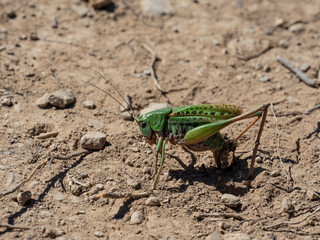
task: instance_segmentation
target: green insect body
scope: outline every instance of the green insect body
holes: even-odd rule
[[[143,135],[150,144],[156,144],[157,155],[155,165],[155,176],[153,188],[155,188],[164,163],[165,142],[170,142],[171,144],[183,146],[193,151],[206,151],[211,150],[214,154],[217,165],[221,168],[221,163],[225,164],[229,151],[234,151],[236,147],[236,140],[231,140],[222,136],[219,131],[231,124],[240,120],[250,118],[256,116],[260,117],[265,107],[264,105],[244,114],[242,108],[236,105],[226,104],[209,104],[205,105],[197,105],[181,107],[169,107],[149,112],[137,118],[137,122]],[[158,153],[161,153],[161,161],[159,169],[157,170]]]
[[[214,155],[215,160],[218,167],[225,166],[230,151],[234,152],[238,143],[237,140],[262,117],[254,148],[253,150],[249,173],[249,180],[247,184],[249,188],[253,174],[254,164],[267,113],[268,108],[271,104],[270,103],[264,104],[244,114],[242,108],[236,105],[228,104],[217,104],[197,105],[181,107],[168,107],[149,112],[136,118],[133,113],[129,103],[124,99],[116,88],[101,74],[92,68],[90,68],[105,80],[118,94],[126,103],[129,108],[127,108],[109,93],[89,82],[84,82],[105,93],[121,106],[129,112],[132,117],[138,124],[143,135],[150,144],[156,144],[156,155],[154,176],[153,189],[155,188],[164,163],[165,149],[166,142],[176,145],[180,145],[194,151],[212,151]],[[238,121],[250,118],[257,117],[242,133],[234,139],[230,139],[221,135],[219,131],[231,124]],[[157,170],[158,156],[159,152],[161,155],[160,166]]]

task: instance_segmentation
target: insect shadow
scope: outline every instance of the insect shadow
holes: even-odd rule
[[[316,129],[312,132],[303,138],[306,139],[310,139],[314,134],[315,138],[318,138],[319,140],[320,136],[319,138],[320,130],[320,122],[318,122],[317,125]]]
[[[182,184],[177,188],[167,188],[168,191],[177,192],[185,192],[189,186],[194,185],[195,182],[200,182],[204,183],[209,186],[214,186],[216,190],[222,193],[229,193],[242,196],[248,192],[248,189],[245,185],[241,186],[235,186],[235,184],[230,184],[230,182],[236,182],[241,183],[247,181],[248,173],[249,173],[248,160],[251,160],[252,156],[249,156],[241,160],[239,157],[234,157],[232,164],[228,167],[224,169],[219,169],[213,165],[209,167],[205,167],[204,164],[197,168],[195,166],[197,159],[195,155],[190,151],[186,150],[191,156],[192,162],[187,166],[179,157],[168,154],[169,157],[174,159],[181,165],[183,169],[175,170],[169,170],[169,176],[177,180],[181,179],[185,182],[188,182],[188,184]],[[255,176],[267,170],[261,167],[255,167]]]
[[[43,200],[49,191],[49,190],[53,188],[56,182],[58,182],[58,181],[62,183],[63,180],[66,176],[69,171],[79,165],[85,159],[83,158],[87,155],[83,155],[75,162],[68,168],[64,171],[59,173],[51,178],[50,180],[46,181],[47,182],[47,186],[39,196],[38,199],[33,199],[29,200],[29,204],[26,206],[22,208],[17,212],[8,217],[8,223],[14,225],[15,219],[19,218],[21,215],[28,211],[28,209],[32,209],[33,206],[39,202],[43,201]],[[0,232],[0,236],[5,233],[9,230],[4,230],[6,231]]]

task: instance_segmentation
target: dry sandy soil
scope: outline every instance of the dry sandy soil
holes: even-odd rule
[[[5,191],[26,178],[36,165],[54,155],[65,155],[79,150],[79,138],[90,130],[106,133],[107,144],[102,150],[63,161],[57,160],[38,171],[32,179],[15,192],[0,198],[0,224],[10,224],[34,228],[27,230],[0,228],[0,239],[33,239],[54,237],[60,239],[219,239],[206,237],[215,231],[223,239],[320,239],[319,195],[320,113],[319,77],[320,63],[320,4],[318,0],[248,1],[172,0],[173,15],[146,17],[138,1],[114,1],[114,5],[96,11],[86,2],[77,0],[27,1],[0,0],[0,96],[3,104],[0,108],[0,191]],[[131,96],[133,109],[138,112],[152,103],[165,103],[175,106],[215,103],[233,103],[249,110],[263,103],[273,102],[281,138],[279,150],[283,163],[279,162],[277,125],[271,110],[268,114],[258,153],[259,158],[255,166],[255,178],[250,189],[245,188],[249,164],[259,124],[250,129],[241,140],[232,165],[221,172],[217,170],[211,152],[193,153],[172,145],[167,146],[166,162],[158,186],[152,195],[160,199],[160,206],[150,206],[145,203],[147,198],[127,199],[106,199],[92,200],[92,195],[103,189],[118,193],[141,192],[151,188],[155,147],[146,144],[135,122],[125,120],[117,103],[103,93],[81,81],[88,81],[119,97],[89,66],[109,78],[118,90]],[[35,102],[43,94],[70,88],[77,102],[63,109],[51,107],[39,108]],[[299,68],[304,68],[306,76],[317,82],[314,87],[308,86],[276,60],[279,54]],[[154,66],[159,83],[168,93],[163,94],[156,88],[148,70],[152,57],[142,44],[147,44],[160,57]],[[226,193],[240,197],[241,205],[233,209],[221,203],[221,196]],[[242,121],[221,131],[235,137],[250,121]],[[12,199],[21,191],[31,191],[32,197],[23,207]],[[130,218],[134,211],[142,211],[144,218],[141,224],[132,224]],[[40,132],[57,131],[58,136],[42,139],[36,138]],[[96,105],[95,110],[83,107],[84,100],[92,100]],[[221,213],[224,215],[199,217],[203,213]],[[140,182],[141,189],[134,189],[132,181]],[[288,214],[284,203],[292,204],[293,208]],[[270,226],[285,221],[281,226]]]

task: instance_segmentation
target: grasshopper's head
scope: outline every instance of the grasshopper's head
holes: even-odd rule
[[[171,113],[172,109],[171,107],[165,107],[167,108],[158,109],[144,114],[137,118],[136,121],[138,124],[141,132],[146,139],[147,142],[151,144],[156,144],[157,138],[157,134],[164,134],[165,125],[167,121],[168,115]]]
[[[156,143],[156,140],[154,132],[151,127],[150,119],[149,119],[147,114],[144,114],[137,118],[136,121],[139,127],[141,132],[145,138],[147,142],[151,144]]]

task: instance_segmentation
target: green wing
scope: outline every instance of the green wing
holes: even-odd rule
[[[186,123],[191,121],[194,123],[206,123],[229,119],[237,116],[241,115],[243,111],[242,108],[236,105],[226,104],[209,104],[205,105],[196,105],[181,107],[177,107],[173,108],[171,113],[169,114],[170,120],[177,121],[179,120],[180,123]]]

